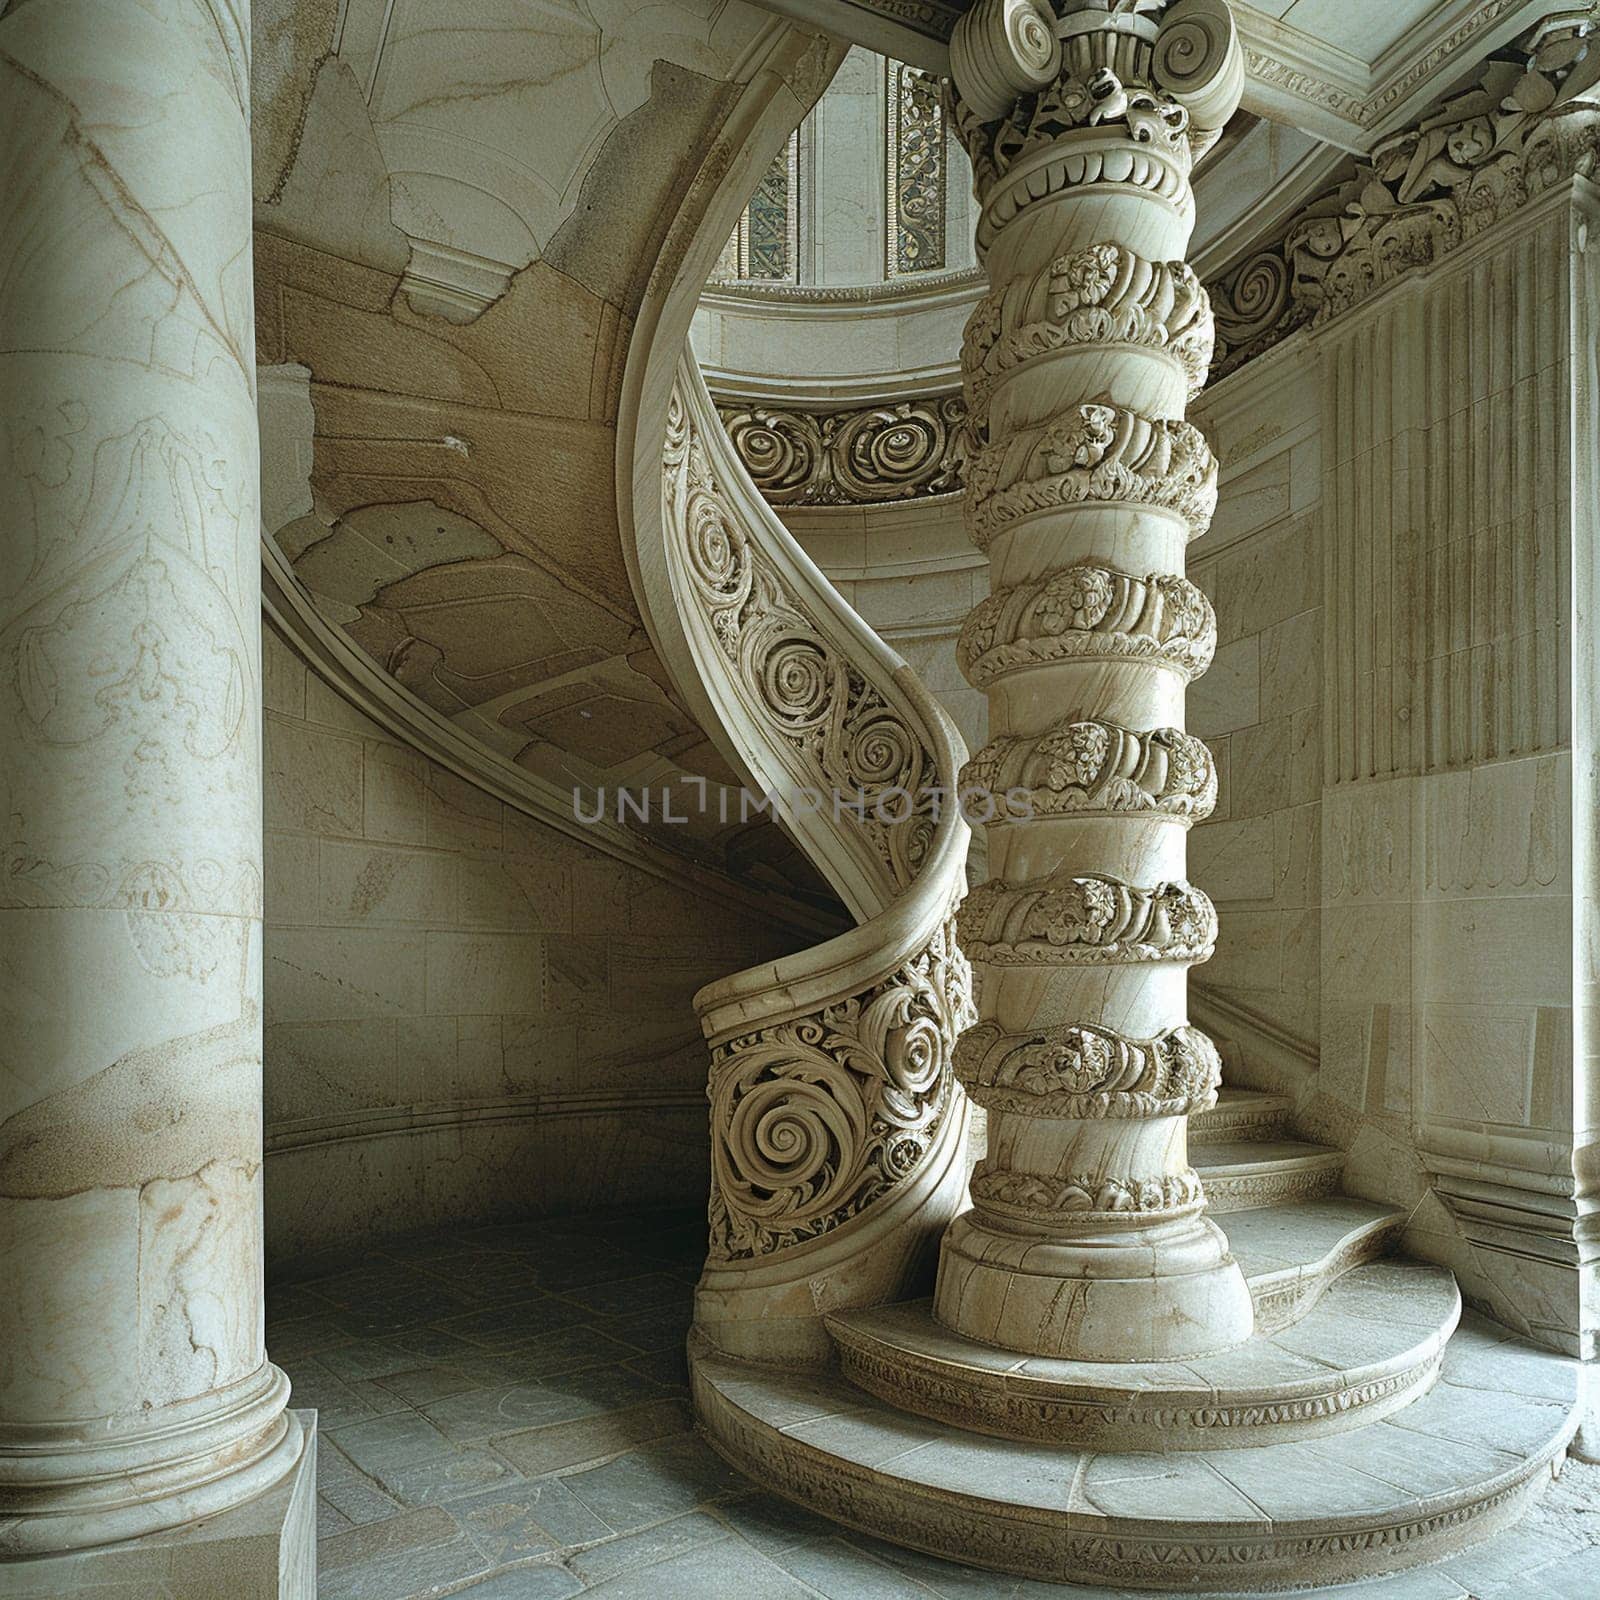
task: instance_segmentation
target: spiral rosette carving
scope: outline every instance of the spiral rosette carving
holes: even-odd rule
[[[829,800],[841,798],[840,822],[858,829],[883,867],[887,885],[898,889],[911,883],[921,867],[934,832],[935,762],[922,737],[833,641],[782,580],[774,563],[750,542],[689,421],[684,418],[667,471],[668,501],[680,508],[674,522],[689,597],[707,619],[734,671],[738,691],[751,713],[791,749],[804,782]]]
[[[1191,964],[1206,961],[1212,953],[1217,929],[1215,909],[1205,893],[1182,881],[1141,887],[1110,876],[1082,876],[1061,869],[1041,879],[1015,884],[992,878],[972,891],[959,913],[959,934],[969,959],[995,966],[1094,964],[1157,961]]]
[[[1056,259],[1032,277],[989,292],[972,311],[964,335],[962,366],[972,403],[975,428],[982,430],[984,413],[994,388],[1007,373],[1032,358],[1077,345],[1131,344],[1164,351],[1181,367],[1191,399],[1203,383],[1214,350],[1209,300],[1193,270],[1184,261],[1152,262],[1113,242],[1100,242]]]
[[[963,768],[961,785],[990,793],[1027,792],[1031,816],[1140,813],[1167,816],[1186,821],[1209,816],[1217,797],[1217,777],[1213,757],[1203,741],[1178,729],[1133,730],[1108,721],[1068,718],[1036,736],[1004,736],[990,742]]]
[[[774,505],[832,505],[892,503],[910,498],[951,493],[959,488],[967,405],[958,394],[822,413],[724,405],[718,413],[738,455],[761,495]]]
[[[969,681],[979,688],[1013,672],[1070,659],[1129,659],[1149,661],[1188,678],[1203,672],[1213,656],[1216,637],[1215,613],[1204,593],[1188,580],[1168,573],[1136,577],[1087,563],[1067,567],[1037,582],[1004,589],[988,597],[968,617],[957,640],[957,660]]]
[[[1199,1211],[1205,1203],[1199,1175],[1191,1168],[1157,1177],[1114,1176],[1086,1174],[1063,1177],[1048,1177],[1005,1169],[980,1161],[971,1180],[971,1197],[991,1213],[1009,1213],[1021,1221],[1032,1221],[1055,1214],[1069,1214],[1074,1222],[1148,1221],[1156,1215],[1171,1216]]]
[[[1281,337],[1292,327],[1310,316],[1299,309],[1294,301],[1291,268],[1280,253],[1268,249],[1251,256],[1212,290],[1216,336],[1216,357],[1223,371],[1240,364]]]
[[[1151,419],[1105,403],[1074,405],[1051,424],[985,446],[974,454],[968,472],[967,522],[973,541],[984,550],[1013,523],[1035,513],[1090,503],[1134,505],[1165,510],[1187,524],[1188,537],[1198,537],[1209,526],[1218,498],[1218,462],[1200,430],[1185,420]]]
[[[992,1022],[982,1022],[962,1035],[955,1053],[955,1073],[974,1099],[993,1110],[1076,1119],[1138,1119],[1191,1114],[1212,1107],[1220,1081],[1221,1063],[1215,1046],[1203,1032],[1186,1023],[1149,1038],[1135,1038],[1092,1024],[1072,1024],[1023,1033],[1008,1033]]]
[[[807,412],[757,407],[748,409],[727,409],[719,414],[738,455],[763,495],[774,503],[789,503],[806,499],[808,486],[818,481],[827,453],[820,420]]]
[[[969,972],[948,925],[889,979],[871,990],[808,1015],[729,1040],[714,1051],[708,1092],[712,1108],[711,1248],[713,1257],[731,1260],[771,1254],[801,1244],[841,1226],[913,1174],[951,1108],[951,1056],[955,1038],[972,1020]]]

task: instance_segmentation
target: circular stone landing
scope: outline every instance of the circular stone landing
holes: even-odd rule
[[[1391,1418],[1330,1436],[1258,1447],[1175,1453],[1106,1453],[996,1439],[905,1414],[873,1400],[841,1379],[735,1362],[690,1345],[695,1404],[705,1436],[729,1461],[765,1486],[830,1518],[893,1542],[963,1562],[1039,1579],[1178,1590],[1268,1590],[1364,1579],[1438,1559],[1516,1522],[1559,1464],[1577,1423],[1578,1364],[1509,1338],[1493,1325],[1468,1317],[1447,1347],[1441,1378],[1431,1391]]]
[[[1099,1450],[1199,1450],[1268,1444],[1344,1431],[1398,1411],[1431,1386],[1462,1307],[1453,1276],[1443,1268],[1409,1261],[1389,1261],[1356,1269],[1334,1283],[1299,1324],[1275,1333],[1259,1334],[1231,1351],[1177,1362],[1094,1363],[1026,1356],[966,1340],[935,1321],[928,1300],[829,1316],[843,1375],[864,1391],[906,1412],[1011,1439],[1056,1441]]]

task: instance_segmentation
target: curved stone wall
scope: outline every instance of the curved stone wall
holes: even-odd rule
[[[268,1258],[432,1223],[630,1204],[695,1205],[707,1188],[705,1046],[690,999],[702,985],[749,961],[776,958],[813,935],[725,907],[706,918],[704,896],[561,832],[461,778],[356,710],[274,627],[265,629],[265,1116]]]

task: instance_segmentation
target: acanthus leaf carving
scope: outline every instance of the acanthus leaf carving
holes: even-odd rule
[[[955,1053],[955,1072],[972,1097],[991,1110],[1083,1119],[1140,1119],[1191,1114],[1214,1105],[1222,1066],[1215,1046],[1204,1033],[1186,1023],[1148,1039],[1132,1038],[1102,1026],[1079,1023],[1018,1034],[1005,1032],[997,1023],[983,1022],[962,1035]]]
[[[1088,503],[1133,505],[1166,511],[1187,524],[1189,538],[1198,537],[1209,525],[1218,497],[1218,462],[1200,430],[1189,421],[1151,418],[1106,403],[1093,402],[1072,407],[1051,423],[975,450],[968,468],[968,526],[975,545],[984,550],[1008,527],[1030,514]]]
[[[1213,337],[1207,293],[1185,261],[1151,262],[1114,242],[1101,242],[1056,258],[1032,277],[994,288],[980,300],[969,317],[963,341],[962,368],[975,409],[974,426],[983,435],[983,417],[991,393],[1011,370],[1037,356],[1076,345],[1133,344],[1164,351],[1182,368],[1191,399],[1203,382],[1211,358]]]
[[[1348,177],[1305,208],[1279,239],[1253,254],[1210,288],[1216,318],[1218,373],[1230,372],[1301,326],[1324,324],[1411,270],[1429,265],[1573,175],[1593,175],[1600,167],[1600,50],[1586,38],[1583,23],[1566,16],[1540,25],[1489,58],[1473,87],[1443,99],[1417,123],[1382,140]]]
[[[962,771],[962,786],[992,793],[1027,792],[1032,816],[1143,812],[1186,819],[1208,816],[1218,795],[1215,762],[1203,741],[1178,729],[1133,730],[1104,720],[1064,718],[1037,736],[1002,735],[981,749]]]
[[[1014,884],[1000,878],[991,878],[972,891],[958,915],[962,946],[972,960],[993,965],[1035,965],[1102,964],[1134,961],[1203,962],[1212,954],[1217,928],[1215,909],[1205,893],[1185,882],[1165,882],[1144,888],[1107,875],[1085,876],[1061,868],[1043,878]]]
[[[1215,612],[1203,592],[1188,579],[1166,573],[1136,577],[1087,563],[1066,567],[1040,580],[995,592],[970,613],[957,640],[957,659],[969,681],[980,688],[1005,675],[1050,662],[1075,658],[1126,658],[1148,660],[1190,678],[1204,671],[1214,653],[1216,634]]]
[[[1078,1223],[1095,1219],[1146,1218],[1195,1210],[1204,1204],[1204,1194],[1198,1174],[1190,1167],[1158,1178],[1092,1174],[1051,1177],[999,1168],[987,1160],[979,1163],[971,1181],[971,1193],[990,1209],[1013,1208],[1023,1217],[1069,1212]]]

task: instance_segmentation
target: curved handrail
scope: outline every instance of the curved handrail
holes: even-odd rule
[[[748,196],[844,53],[790,29],[775,39],[690,185],[636,319],[618,415],[618,501],[631,580],[648,633],[681,698],[742,780],[759,794],[862,789],[868,813],[796,807],[779,819],[849,907],[858,926],[823,943],[708,985],[694,1000],[710,1049],[713,1181],[710,1254],[696,1295],[696,1337],[736,1356],[793,1362],[828,1358],[827,1312],[929,1292],[942,1230],[965,1198],[967,1105],[951,1069],[955,1037],[972,1019],[969,971],[953,940],[953,911],[965,892],[966,824],[954,803],[922,804],[900,824],[883,825],[870,806],[885,787],[905,779],[953,792],[965,751],[948,715],[812,564],[752,484],[723,430],[687,343],[698,295]]]
[[[825,943],[708,985],[694,1000],[711,1049],[712,1162],[711,1250],[697,1300],[697,1326],[720,1347],[749,1355],[819,1358],[827,1353],[822,1313],[911,1292],[964,1188],[965,1106],[950,1065],[956,1036],[972,1019],[969,971],[953,940],[953,913],[964,893],[968,828],[954,797],[965,749],[946,712],[813,565],[755,489],[726,435],[693,358],[685,354],[669,405],[659,521],[670,593],[651,596],[653,614],[666,602],[731,755],[762,793],[826,795],[823,805],[790,805],[782,820],[852,908],[859,926]]]

